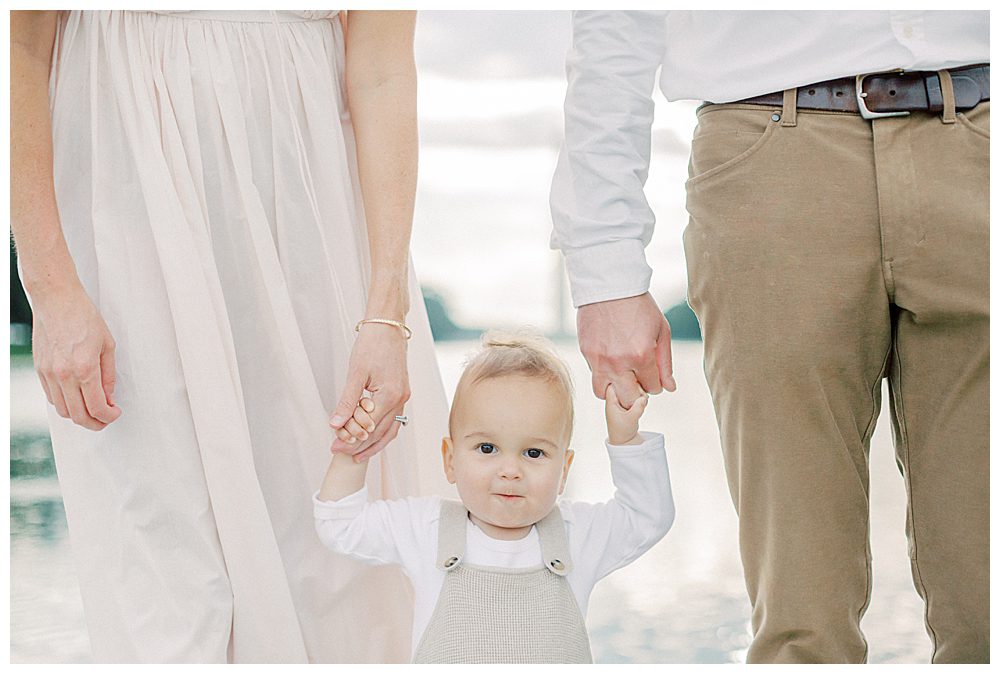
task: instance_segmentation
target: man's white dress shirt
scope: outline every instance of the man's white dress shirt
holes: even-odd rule
[[[650,157],[650,129],[653,118],[652,92],[660,65],[659,87],[668,100],[692,99],[719,103],[728,102],[840,77],[894,69],[936,70],[989,61],[989,12],[981,11],[581,11],[573,14],[573,43],[567,58],[568,88],[565,103],[565,140],[554,177],[550,199],[554,228],[550,244],[564,253],[574,306],[638,295],[648,291],[651,272],[643,251],[653,233],[654,217],[643,193]]]

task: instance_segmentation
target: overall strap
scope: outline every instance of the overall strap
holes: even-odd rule
[[[449,571],[456,568],[464,555],[466,542],[466,531],[468,512],[461,502],[452,500],[442,500],[439,518],[437,567]]]
[[[572,561],[570,557],[565,525],[559,508],[556,504],[544,519],[535,524],[539,537],[543,561],[548,569],[557,575],[564,576],[572,570]]]

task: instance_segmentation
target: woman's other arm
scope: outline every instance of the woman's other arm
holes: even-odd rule
[[[367,223],[372,272],[365,317],[404,321],[409,308],[408,263],[417,171],[416,73],[413,55],[414,11],[349,11],[347,20],[346,57],[347,97],[356,139],[359,177]],[[366,459],[378,452],[394,438],[400,427],[392,418],[401,413],[410,393],[406,364],[406,340],[401,330],[388,324],[364,324],[353,348],[346,387],[331,421],[339,437],[332,448]],[[376,403],[375,428],[362,442],[347,443],[348,433],[342,428],[353,412],[364,389],[371,390]]]
[[[11,228],[17,247],[25,290],[33,302],[33,357],[44,392],[59,414],[86,428],[98,431],[119,417],[122,411],[113,405],[114,375],[114,342],[104,322],[82,287],[61,229],[53,181],[53,153],[48,84],[57,19],[57,11],[11,11]]]

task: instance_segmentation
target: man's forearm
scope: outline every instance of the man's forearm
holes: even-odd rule
[[[573,45],[567,57],[568,86],[565,104],[565,140],[559,156],[550,197],[553,226],[551,246],[563,251],[570,280],[574,306],[638,295],[648,291],[651,272],[643,252],[652,235],[654,219],[643,192],[649,166],[653,104],[651,96],[663,51],[664,28],[662,12],[573,12]]]

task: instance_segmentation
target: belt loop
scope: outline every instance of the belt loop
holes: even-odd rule
[[[783,93],[783,101],[781,126],[786,127],[796,127],[797,88],[786,89]]]
[[[946,70],[942,70],[937,72],[940,82],[943,101],[942,123],[949,124],[953,124],[957,122],[956,111],[956,102],[954,92],[954,87],[950,73]]]

